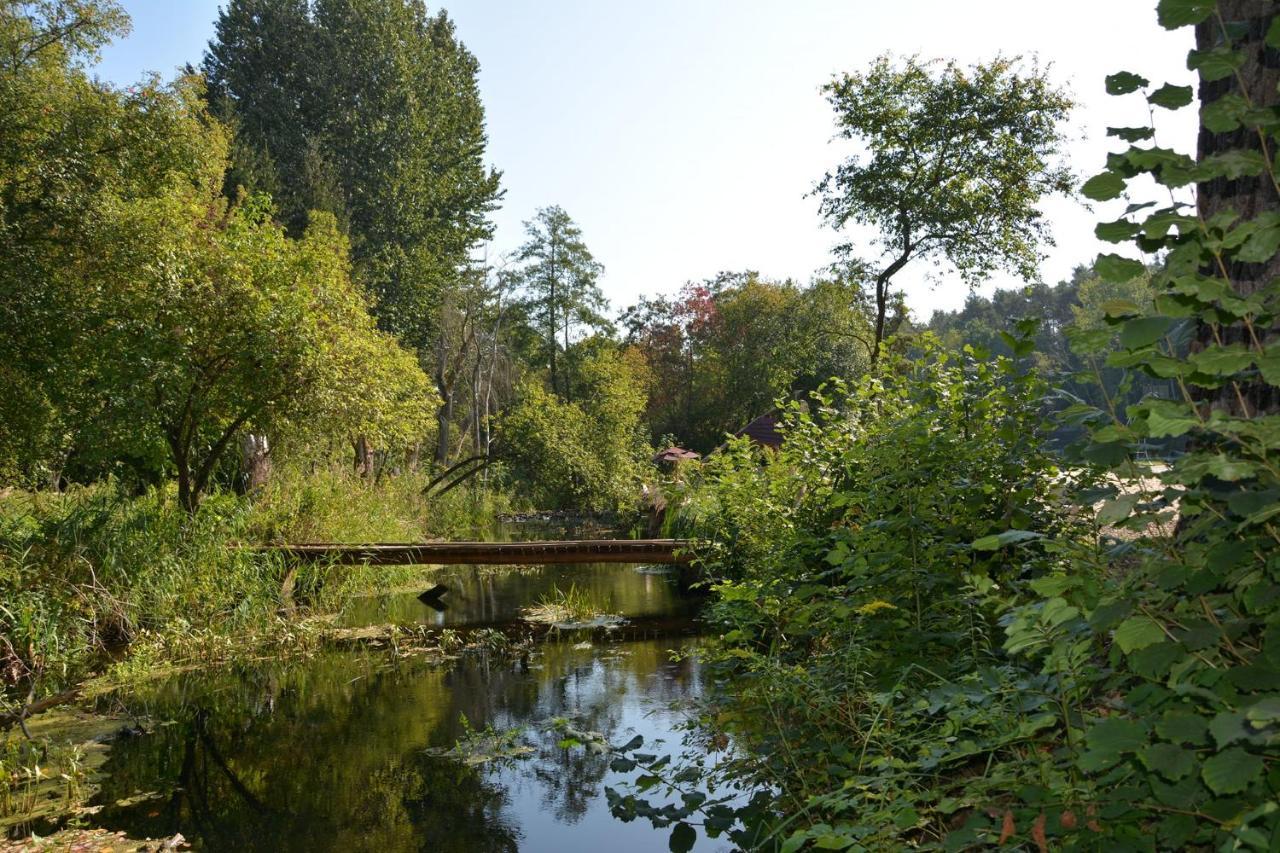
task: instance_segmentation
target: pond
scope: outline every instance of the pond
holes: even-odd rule
[[[677,574],[616,564],[544,567],[504,572],[468,567],[444,570],[430,578],[449,587],[443,612],[426,606],[411,592],[361,600],[344,615],[345,624],[419,623],[444,627],[502,626],[518,618],[522,609],[568,586],[585,591],[629,620],[623,629],[549,633],[522,659],[466,653],[448,665],[373,649],[327,650],[309,658],[275,661],[183,675],[128,698],[130,709],[149,722],[145,733],[118,740],[112,747],[93,823],[137,837],[167,837],[179,832],[198,849],[215,850],[649,851],[667,848],[667,833],[639,820],[624,824],[609,815],[604,789],[625,779],[609,769],[610,756],[583,746],[566,746],[564,728],[600,733],[607,742],[620,745],[640,733],[651,753],[680,752],[680,724],[705,685],[696,657],[695,600],[681,593]],[[480,754],[456,749],[459,742],[486,745]],[[723,849],[725,844],[700,839],[699,849]],[[508,756],[486,762],[484,752]]]

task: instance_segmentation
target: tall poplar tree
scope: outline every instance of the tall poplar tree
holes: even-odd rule
[[[485,166],[486,132],[477,82],[478,62],[457,38],[453,25],[443,12],[430,16],[421,0],[232,0],[221,13],[203,64],[212,105],[235,126],[234,175],[257,189],[272,191],[279,201],[281,217],[294,233],[304,228],[309,210],[332,211],[349,232],[357,277],[374,298],[378,323],[424,353],[430,348],[439,292],[454,281],[473,247],[492,233],[488,217],[500,196],[499,173]]]

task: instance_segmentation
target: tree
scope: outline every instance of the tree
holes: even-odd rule
[[[1218,0],[1215,8],[1195,24],[1196,48],[1187,65],[1200,71],[1199,100],[1206,114],[1200,128],[1197,157],[1201,161],[1218,157],[1250,157],[1266,164],[1264,170],[1249,168],[1247,174],[1222,174],[1197,184],[1197,213],[1203,222],[1221,222],[1228,218],[1274,215],[1279,191],[1274,162],[1278,144],[1271,119],[1254,123],[1280,106],[1280,64],[1274,60],[1280,41],[1276,33],[1276,6],[1267,0]],[[1224,262],[1222,257],[1206,267],[1205,274],[1227,278],[1237,296],[1250,297],[1280,276],[1280,255],[1273,253],[1261,260],[1252,257]],[[1228,386],[1202,395],[1214,407],[1238,415],[1280,412],[1280,394],[1274,385],[1255,381],[1239,391]],[[1197,342],[1200,349],[1228,344],[1244,346],[1268,344],[1275,338],[1275,327],[1251,331],[1259,337],[1251,341],[1242,325],[1218,329],[1212,320],[1198,326]],[[1177,19],[1162,10],[1162,21],[1168,26],[1177,26]],[[1263,128],[1272,127],[1271,137]]]
[[[305,429],[359,430],[392,440],[425,433],[434,396],[414,358],[373,324],[365,299],[351,281],[347,242],[329,214],[316,215],[298,240],[270,221],[271,201],[258,195],[231,202],[222,195],[228,148],[227,132],[206,113],[200,81],[186,77],[167,87],[152,79],[123,93],[88,78],[82,67],[88,52],[122,24],[111,6],[68,2],[33,5],[31,15],[0,15],[0,111],[15,120],[0,127],[0,216],[0,336],[6,368],[23,392],[17,405],[31,403],[40,415],[18,420],[13,440],[41,450],[56,475],[69,459],[90,477],[127,465],[147,479],[176,475],[180,504],[194,512],[235,438],[249,428],[262,432]]]
[[[208,131],[199,115],[183,103],[195,94],[192,86],[164,87],[152,78],[126,91],[116,91],[89,78],[84,69],[113,36],[127,30],[128,19],[114,2],[4,3],[0,9],[0,373],[6,393],[0,396],[0,475],[9,480],[57,482],[74,450],[75,419],[67,393],[84,382],[77,364],[63,357],[82,335],[94,332],[76,326],[77,304],[91,292],[81,274],[86,237],[106,196],[134,198],[152,194],[177,171],[194,181],[218,180],[219,133]],[[129,468],[154,469],[148,460],[122,459]]]
[[[499,424],[500,442],[518,487],[539,507],[565,507],[595,509],[616,509],[638,500],[642,468],[651,451],[644,439],[641,418],[645,402],[646,366],[609,341],[595,338],[581,344],[587,351],[580,361],[578,399],[572,402],[544,389],[539,382],[526,382],[521,389],[520,399],[502,417]]]
[[[571,384],[557,364],[558,351],[567,353],[574,338],[574,327],[603,331],[612,327],[603,315],[608,305],[597,283],[604,268],[592,255],[582,238],[581,230],[561,207],[540,208],[532,220],[525,222],[526,242],[516,251],[515,260],[523,265],[520,275],[530,312],[537,317],[543,339],[544,356],[549,368],[551,391],[569,397]]]
[[[1036,277],[1041,244],[1052,241],[1037,205],[1046,195],[1071,192],[1071,175],[1061,161],[1062,125],[1073,103],[1036,67],[1022,71],[1016,59],[1001,58],[965,69],[953,62],[942,64],[908,58],[900,65],[883,55],[865,72],[838,76],[823,88],[836,114],[838,137],[861,142],[867,154],[851,157],[817,183],[821,215],[838,231],[852,222],[875,230],[883,262],[869,275],[874,303],[873,363],[881,352],[892,279],[914,259],[946,259],[969,285],[1002,268],[1028,279]],[[850,243],[839,250],[849,258],[857,254]]]
[[[269,203],[257,197],[230,207],[208,191],[179,184],[158,198],[114,203],[105,208],[102,227],[89,245],[92,259],[85,265],[99,295],[84,307],[87,322],[99,330],[70,356],[88,365],[95,382],[79,392],[91,401],[104,391],[110,396],[97,407],[110,435],[95,435],[93,445],[118,452],[162,440],[176,475],[180,505],[195,512],[224,455],[246,428],[269,433],[302,418],[326,424],[330,429],[403,436],[425,433],[433,400],[425,375],[389,335],[376,330],[362,297],[350,282],[346,245],[331,217],[315,217],[302,238],[293,241],[268,219]]]
[[[488,217],[500,195],[499,174],[483,164],[487,139],[477,83],[478,62],[457,39],[453,24],[444,13],[430,17],[419,0],[232,0],[221,13],[203,64],[215,112],[234,121],[236,163],[231,175],[279,194],[281,215],[293,234],[301,233],[310,210],[332,211],[350,232],[356,277],[374,296],[378,323],[427,356],[434,343],[433,325],[441,291],[454,283],[475,245],[492,233]]]
[[[723,273],[706,282],[686,284],[676,299],[643,299],[622,314],[628,342],[642,353],[654,373],[646,415],[653,438],[671,433],[692,449],[709,450],[723,442],[725,433],[737,430],[755,417],[774,408],[779,399],[801,397],[836,376],[847,380],[865,371],[870,331],[868,322],[848,282],[837,278],[819,279],[804,287],[791,281],[771,281],[752,272]]]

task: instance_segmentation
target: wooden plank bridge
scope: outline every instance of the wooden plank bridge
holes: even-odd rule
[[[589,563],[624,563],[681,564],[690,562],[692,541],[675,539],[646,539],[642,540],[591,540],[492,542],[444,542],[349,544],[315,543],[269,546],[264,548],[298,560],[351,565],[359,564],[380,565],[430,564],[439,565],[527,565]]]

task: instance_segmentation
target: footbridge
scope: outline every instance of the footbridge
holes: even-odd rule
[[[396,565],[419,564],[442,565],[532,565],[586,563],[624,563],[683,564],[691,561],[694,541],[679,539],[610,539],[596,540],[494,542],[455,541],[451,542],[346,544],[326,543],[307,543],[266,547],[296,560],[347,565]]]

